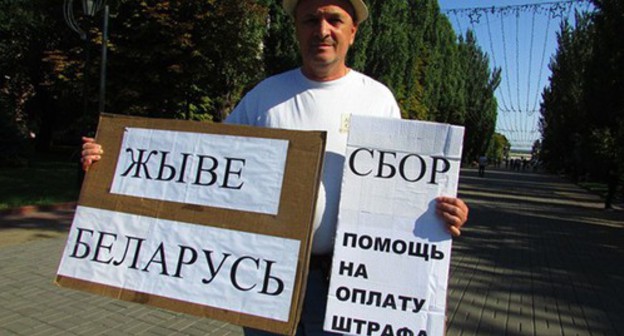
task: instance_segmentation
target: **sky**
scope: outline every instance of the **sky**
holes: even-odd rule
[[[505,135],[512,145],[512,150],[530,150],[535,140],[540,139],[539,125],[541,94],[548,83],[550,72],[548,65],[557,48],[556,36],[563,18],[573,19],[574,9],[583,10],[590,9],[589,1],[585,0],[517,0],[438,0],[442,12],[446,14],[457,33],[471,29],[475,32],[478,43],[483,51],[488,54],[491,66],[501,68],[501,84],[495,93],[499,107],[496,131]]]

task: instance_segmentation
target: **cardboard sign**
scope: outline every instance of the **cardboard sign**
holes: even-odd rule
[[[293,334],[299,319],[311,246],[312,223],[324,153],[325,133],[292,131],[173,120],[165,120],[103,115],[100,120],[96,141],[101,144],[106,152],[98,163],[92,166],[85,178],[74,220],[56,277],[58,285],[233,323],[283,334]]]
[[[441,195],[456,196],[462,149],[464,128],[445,124],[352,116],[348,141],[341,199],[326,317],[324,326],[325,330],[340,333],[374,336],[389,335],[444,335],[447,286],[451,248],[451,237],[445,230],[443,221],[435,214],[435,198]]]

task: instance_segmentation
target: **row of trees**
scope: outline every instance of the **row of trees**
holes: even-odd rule
[[[231,111],[243,94],[264,77],[295,67],[299,62],[292,21],[281,9],[281,0],[201,1],[165,1],[161,0],[129,1],[109,1],[111,7],[106,111],[140,116],[220,121]],[[491,70],[487,57],[478,46],[471,31],[458,38],[446,17],[440,13],[437,0],[370,0],[368,4],[372,16],[360,28],[348,62],[350,66],[383,82],[394,91],[405,118],[439,121],[466,126],[465,158],[471,160],[488,150],[493,135],[496,121],[496,103],[494,92],[500,81],[500,70]],[[102,42],[99,19],[81,18],[79,23],[88,34],[85,42],[67,28],[63,19],[61,0],[0,0],[0,92],[0,117],[3,123],[0,132],[13,135],[12,145],[0,144],[3,153],[30,135],[35,135],[39,148],[44,149],[52,143],[77,141],[79,135],[94,131],[97,120],[97,79],[100,59],[96,56]]]
[[[578,14],[574,24],[564,21],[558,35],[558,49],[550,64],[552,72],[549,85],[544,89],[540,120],[543,139],[541,146],[541,157],[545,165],[553,170],[567,173],[575,179],[588,178],[597,179],[607,182],[609,189],[605,206],[610,207],[619,184],[624,174],[624,42],[622,38],[624,31],[624,0],[595,0],[596,11],[591,14]]]

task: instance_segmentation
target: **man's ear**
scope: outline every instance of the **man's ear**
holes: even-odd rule
[[[357,34],[358,26],[357,24],[354,24],[352,29],[352,33],[351,38],[349,45],[352,46],[354,44],[356,35]]]

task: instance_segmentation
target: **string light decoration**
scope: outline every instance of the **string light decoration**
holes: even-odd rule
[[[527,152],[540,137],[539,124],[541,95],[547,83],[549,74],[548,63],[556,50],[556,34],[564,19],[574,23],[575,12],[590,12],[594,10],[591,0],[566,0],[516,5],[444,9],[442,11],[455,26],[458,35],[463,35],[469,29],[473,31],[482,50],[488,55],[492,68],[501,68],[501,82],[495,93],[498,103],[498,116],[496,131],[506,136],[514,150]]]

